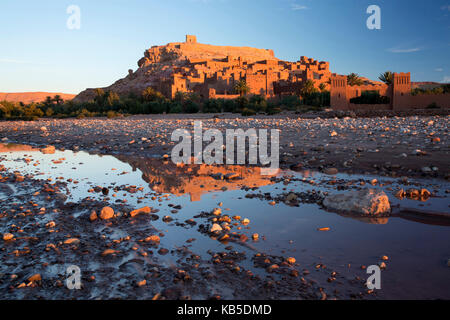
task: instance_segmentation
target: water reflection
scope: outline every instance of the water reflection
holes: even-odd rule
[[[448,267],[443,268],[442,261],[447,258],[450,240],[449,224],[432,215],[424,216],[422,212],[448,212],[448,200],[445,190],[450,189],[448,183],[440,181],[422,181],[418,184],[437,191],[439,197],[431,197],[426,203],[409,199],[400,200],[394,197],[395,190],[404,188],[398,180],[380,177],[338,174],[335,178],[312,171],[296,173],[286,170],[275,177],[261,176],[259,168],[238,166],[177,166],[169,161],[120,155],[112,156],[93,155],[83,152],[57,151],[53,154],[43,154],[39,148],[24,145],[0,144],[0,163],[6,169],[53,183],[57,180],[68,181],[68,202],[81,202],[88,197],[107,202],[124,203],[135,208],[148,206],[159,209],[160,220],[151,222],[151,226],[161,230],[167,230],[163,246],[172,249],[185,245],[187,239],[198,239],[188,244],[193,251],[205,257],[209,250],[224,250],[229,244],[249,251],[249,258],[256,252],[267,252],[271,254],[295,257],[306,268],[310,268],[323,258],[338,272],[347,273],[349,263],[357,268],[361,265],[376,264],[381,255],[389,255],[393,261],[385,275],[386,293],[395,292],[396,288],[409,288],[403,297],[411,297],[411,292],[416,292],[419,298],[424,291],[422,285],[428,283],[439,297],[448,297]],[[366,217],[325,212],[317,203],[300,203],[296,206],[290,206],[280,201],[272,205],[263,195],[268,194],[273,198],[290,192],[305,193],[314,191],[337,192],[339,186],[350,188],[359,187],[361,181],[369,181],[375,178],[386,184],[371,187],[383,189],[389,196],[395,211],[390,217]],[[252,223],[236,231],[251,240],[254,233],[260,234],[260,240],[253,242],[249,240],[245,244],[221,242],[200,233],[197,227],[187,228],[163,222],[162,217],[170,215],[179,223],[193,218],[201,212],[213,210],[219,202],[223,202],[223,212],[231,217],[238,215],[249,219]],[[126,226],[113,226],[109,240],[138,232],[144,233],[150,224],[135,223],[128,230]],[[88,192],[98,186],[113,189],[120,186],[135,186],[136,193],[117,192],[116,196]],[[419,284],[410,282],[415,276],[426,279]],[[318,228],[329,227],[331,231],[319,233]],[[257,194],[261,197],[247,198],[247,193]],[[205,223],[204,219],[196,219],[197,224]],[[182,207],[176,214],[173,210],[176,206]],[[167,198],[161,199],[163,194],[168,194]]]
[[[117,158],[123,162],[130,164],[134,171],[139,170],[142,172],[142,179],[148,183],[153,190],[162,193],[169,193],[178,196],[188,194],[192,202],[200,201],[203,194],[210,192],[242,189],[242,187],[255,188],[272,184],[274,183],[269,176],[261,175],[261,168],[257,167],[248,167],[237,165],[222,166],[204,165],[191,165],[187,166],[174,164],[170,161],[162,161],[158,159],[140,158],[118,155]]]

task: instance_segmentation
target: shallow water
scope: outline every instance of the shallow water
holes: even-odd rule
[[[380,263],[382,255],[388,256],[387,267],[382,273],[382,289],[376,291],[377,297],[389,299],[419,299],[450,298],[450,267],[446,264],[450,256],[450,220],[436,221],[426,218],[409,217],[396,214],[402,208],[413,208],[450,214],[448,196],[445,191],[450,189],[449,183],[441,180],[409,180],[419,188],[426,188],[434,193],[433,197],[424,202],[413,200],[399,200],[393,195],[398,188],[413,188],[398,179],[370,176],[338,174],[336,178],[315,172],[300,172],[280,171],[275,179],[259,175],[258,168],[238,167],[176,167],[171,163],[153,159],[92,155],[84,152],[58,151],[53,154],[43,154],[38,149],[28,148],[24,151],[17,145],[2,146],[0,157],[0,163],[8,170],[31,175],[36,179],[56,181],[67,181],[67,201],[76,203],[84,201],[89,197],[111,203],[124,203],[133,208],[148,206],[159,209],[158,216],[170,216],[175,220],[167,224],[160,219],[151,223],[154,228],[165,232],[164,247],[170,249],[185,246],[203,257],[208,257],[208,251],[226,251],[225,247],[232,245],[236,250],[247,252],[249,257],[257,252],[262,252],[277,256],[295,257],[302,269],[307,269],[314,275],[315,266],[322,263],[331,271],[335,271],[345,278],[350,280],[358,276],[364,279],[369,277],[361,267]],[[360,187],[360,181],[369,181],[375,178],[380,182],[372,188],[382,188],[389,197],[395,212],[392,217],[364,219],[340,215],[326,211],[315,203],[299,203],[297,207],[281,202],[271,206],[267,200],[245,197],[249,194],[269,194],[273,197],[291,192],[346,192],[336,190],[336,186]],[[246,246],[236,243],[224,243],[199,232],[197,227],[190,228],[177,226],[177,222],[183,222],[205,211],[209,212],[218,207],[222,203],[222,212],[231,216],[237,215],[250,220],[250,224],[239,231],[250,238],[257,232],[261,238],[257,241],[249,241]],[[126,236],[131,231],[107,226],[109,239],[115,239]],[[324,288],[338,286],[327,282],[327,278],[318,273],[314,280]],[[134,193],[112,190],[118,186],[135,186],[142,189]],[[217,175],[231,172],[238,174],[239,180],[220,180]],[[89,190],[97,186],[110,188],[108,196]],[[160,257],[167,266],[175,263],[175,258],[171,254]],[[248,258],[242,265],[250,269],[254,266]],[[171,212],[176,204],[183,207],[175,213]],[[325,226],[331,229],[326,232],[317,231]],[[186,239],[197,239],[187,245]],[[16,194],[27,190],[15,190]],[[265,270],[253,270],[259,274]],[[338,183],[327,184],[335,179]],[[139,231],[147,226],[138,226]]]

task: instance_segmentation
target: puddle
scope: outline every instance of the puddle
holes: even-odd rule
[[[381,256],[387,256],[386,269],[381,272],[382,288],[365,298],[400,299],[450,299],[450,268],[447,264],[450,257],[450,219],[437,219],[421,214],[411,214],[411,210],[449,214],[448,192],[450,185],[447,181],[411,179],[407,182],[400,179],[371,176],[339,174],[335,177],[314,172],[280,171],[276,177],[260,176],[259,168],[238,166],[219,167],[205,166],[176,166],[168,161],[145,158],[93,155],[83,152],[57,151],[53,154],[44,154],[37,148],[11,144],[0,146],[0,163],[8,173],[18,172],[28,180],[36,181],[36,188],[7,180],[0,183],[0,208],[5,212],[16,214],[22,200],[25,204],[45,184],[52,185],[57,181],[71,216],[62,218],[62,211],[51,213],[53,196],[33,201],[34,208],[46,207],[46,214],[19,225],[27,236],[57,241],[74,234],[82,241],[81,250],[100,252],[107,247],[89,243],[101,238],[102,244],[119,242],[112,246],[120,252],[115,258],[107,260],[99,258],[89,259],[89,252],[80,264],[97,278],[81,296],[88,298],[128,297],[131,290],[134,298],[151,298],[162,286],[143,292],[127,289],[132,282],[148,275],[150,267],[171,270],[178,269],[186,257],[179,252],[199,255],[203,261],[211,261],[213,253],[238,251],[246,256],[238,265],[262,277],[267,276],[266,268],[257,268],[253,258],[256,253],[264,253],[271,257],[295,257],[299,274],[338,298],[354,298],[368,290],[363,285],[368,276],[361,267],[381,263]],[[393,211],[392,216],[377,218],[357,218],[325,211],[318,203],[325,193],[337,193],[369,186],[373,188],[382,188],[389,197]],[[47,251],[45,255],[34,254],[33,264],[5,254],[26,248],[25,243],[19,249],[8,243],[1,255],[7,263],[0,270],[0,275],[6,277],[15,273],[23,277],[31,270],[39,270],[50,278],[57,272],[60,279],[64,279],[64,264],[77,264],[74,254],[67,248],[55,258]],[[232,219],[230,232],[246,236],[249,241],[219,241],[202,232],[202,226],[212,225],[206,217],[198,217],[203,212],[212,212],[214,208],[221,208],[222,215],[237,216],[251,220],[247,226]],[[158,220],[152,221],[145,217],[129,218],[126,223],[97,221],[91,224],[88,220],[90,209],[84,203],[103,203],[123,212],[147,206],[157,210]],[[394,193],[399,189],[425,188],[433,194],[425,201],[395,198]],[[82,226],[63,226],[61,231],[45,236],[32,223],[44,224],[59,218],[62,224],[83,220]],[[163,233],[160,246],[169,250],[168,254],[159,254],[158,249],[145,247],[139,242],[152,232]],[[229,289],[210,283],[210,288],[205,288],[211,295],[216,292],[225,298],[241,298],[245,295],[239,287]],[[299,203],[270,202],[291,192],[301,194]],[[0,232],[5,233],[15,229],[20,222],[8,220],[4,216],[0,221]],[[191,289],[191,298],[205,298],[204,293]],[[54,289],[48,289],[52,296],[47,295],[44,287],[39,293],[48,298],[54,297]],[[339,275],[335,281],[329,281],[332,271]],[[105,284],[108,277],[116,284],[112,287]],[[43,269],[35,266],[46,262],[50,264]],[[373,179],[379,180],[375,187],[368,184]],[[284,298],[297,298],[286,291]],[[251,241],[254,233],[259,235],[258,241]],[[186,222],[190,218],[197,223],[193,226]],[[131,238],[129,245],[124,245],[126,236]],[[174,220],[163,222],[165,216],[169,216]],[[42,243],[39,249],[43,250],[48,243]],[[23,296],[34,297],[30,291]],[[325,233],[319,228],[331,228]],[[115,276],[111,275],[118,270],[122,271]]]

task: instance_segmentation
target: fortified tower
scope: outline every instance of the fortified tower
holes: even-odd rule
[[[391,102],[394,110],[402,109],[406,109],[410,107],[411,99],[410,100],[411,94],[411,89],[410,72],[406,73],[393,73],[392,94],[392,100]]]
[[[349,106],[348,107],[347,92],[347,77],[344,75],[340,75],[332,74],[331,78],[331,92],[330,103],[332,108],[336,110],[347,110]]]
[[[195,44],[197,43],[197,39],[195,35],[186,35],[186,39],[185,43],[191,44]]]

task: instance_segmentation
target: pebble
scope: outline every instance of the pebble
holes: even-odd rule
[[[114,210],[110,207],[105,207],[101,210],[100,217],[102,220],[106,220],[110,219],[114,217]]]

